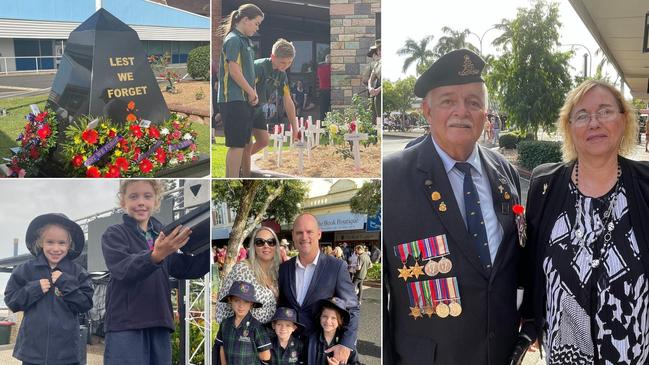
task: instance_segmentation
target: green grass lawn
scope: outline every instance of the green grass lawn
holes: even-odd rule
[[[42,111],[45,107],[45,103],[47,99],[48,95],[40,95],[40,96],[0,99],[0,109],[7,109],[8,115],[4,117],[0,117],[0,158],[5,157],[10,157],[10,153],[9,148],[20,145],[15,140],[24,127],[25,123],[25,116],[31,111],[30,104],[37,104]],[[194,123],[193,127],[198,134],[197,143],[198,150],[205,154],[209,154],[210,138],[210,126],[198,123]]]
[[[25,116],[31,111],[30,104],[36,104],[43,111],[48,95],[40,95],[36,96],[16,98],[0,99],[0,109],[7,109],[7,116],[0,117],[0,157],[10,157],[11,154],[9,148],[20,145],[15,140],[18,135],[23,129],[26,121]]]
[[[225,137],[216,137],[214,142],[212,144],[211,151],[212,177],[217,178],[225,178],[225,163],[227,148],[225,145]],[[274,152],[273,142],[271,139],[269,142],[268,152]],[[290,149],[287,141],[282,148],[283,151],[286,151]],[[259,154],[263,154],[263,150],[259,152]]]

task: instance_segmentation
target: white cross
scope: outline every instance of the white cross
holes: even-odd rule
[[[271,138],[274,142],[274,147],[276,152],[277,162],[277,167],[280,167],[281,159],[281,155],[283,144],[285,140],[284,132],[283,129],[283,125],[275,125],[274,128],[274,132],[271,136]]]
[[[302,176],[304,164],[303,154],[304,156],[304,151],[307,147],[307,146],[303,139],[303,134],[300,134],[300,138],[297,142],[293,143],[293,148],[297,148],[299,157],[298,164],[298,174]]]
[[[354,157],[355,165],[355,170],[360,170],[361,166],[360,153],[360,147],[359,145],[360,141],[368,139],[368,134],[364,133],[358,133],[358,130],[356,126],[356,122],[353,120],[350,124],[350,131],[353,130],[353,132],[344,135],[344,139],[347,141],[352,141],[353,144],[352,151]]]
[[[314,142],[312,146],[312,147],[316,147],[319,146],[320,142],[320,135],[326,132],[325,128],[321,128],[321,124],[320,120],[316,120],[316,123],[309,126],[309,134],[314,136]]]
[[[285,131],[284,134],[287,138],[289,142],[289,147],[292,147],[293,143],[292,130],[292,125],[290,122],[288,125],[288,130]]]
[[[310,117],[306,121],[302,116],[299,121],[299,132],[301,136],[300,140],[305,143],[305,147],[307,151],[307,158],[310,159],[311,155],[310,151],[312,146],[312,134],[309,132],[311,123],[309,121]]]
[[[263,157],[265,161],[267,158],[267,156],[268,146],[264,146],[263,153]],[[268,135],[269,133],[270,135],[269,131],[269,127],[270,126],[266,125]]]

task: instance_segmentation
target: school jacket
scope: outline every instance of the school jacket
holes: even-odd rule
[[[86,346],[80,340],[78,315],[91,309],[93,305],[92,299],[93,291],[91,279],[86,271],[67,257],[62,260],[55,269],[63,272],[47,293],[43,293],[39,279],[50,279],[53,272],[42,252],[36,257],[16,267],[11,274],[5,292],[5,303],[14,312],[24,311],[24,315],[13,352],[14,357],[24,362],[51,365],[78,363],[79,346]]]
[[[102,237],[102,248],[106,264],[110,274],[110,280],[107,289],[105,327],[106,332],[162,327],[168,328],[171,332],[175,329],[172,316],[171,292],[169,275],[179,279],[193,279],[203,277],[209,270],[209,249],[196,256],[175,253],[170,255],[158,264],[152,263],[151,252],[144,237],[138,230],[137,223],[131,216],[123,215],[123,223],[109,227]],[[159,233],[164,226],[156,219],[151,217],[154,230]]]

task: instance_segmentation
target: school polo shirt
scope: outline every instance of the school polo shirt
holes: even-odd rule
[[[292,335],[289,340],[286,348],[282,348],[279,343],[279,339],[276,337],[272,338],[271,360],[270,365],[299,365],[304,364],[304,360],[306,352],[301,341],[296,339]]]
[[[235,28],[225,37],[223,44],[220,61],[219,80],[217,98],[217,102],[221,103],[235,101],[248,101],[244,91],[234,80],[231,76],[228,62],[235,62],[240,66],[242,73],[248,84],[254,87],[255,78],[254,67],[254,51],[252,43],[249,38],[244,35]]]
[[[271,349],[272,345],[266,330],[249,312],[240,323],[238,328],[234,325],[235,316],[228,317],[222,323],[217,334],[216,340],[222,345],[228,365],[247,365],[260,363],[258,353]]]
[[[272,66],[272,62],[270,58],[263,58],[254,61],[254,67],[256,79],[255,82],[260,104],[265,103],[272,99],[273,94],[277,91],[277,98],[281,98],[283,96],[290,96],[290,89],[288,83],[288,78],[286,72],[278,70],[274,70]]]

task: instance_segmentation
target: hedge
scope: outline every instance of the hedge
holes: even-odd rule
[[[521,165],[530,170],[534,169],[535,167],[544,163],[557,162],[562,161],[561,142],[543,141],[522,141],[517,144],[518,158]]]
[[[187,67],[187,71],[193,79],[200,79],[209,80],[210,66],[210,49],[208,45],[195,48],[189,52],[188,57]]]

